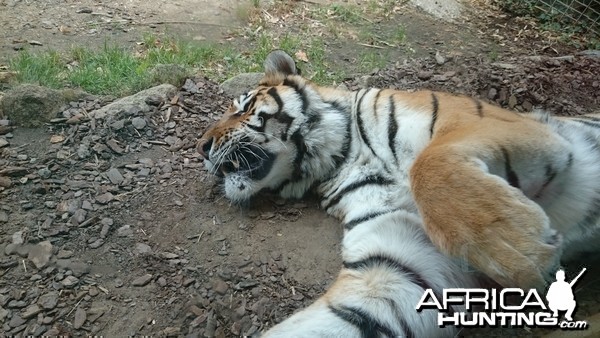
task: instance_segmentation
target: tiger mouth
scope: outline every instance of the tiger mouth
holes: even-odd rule
[[[276,155],[259,147],[250,145],[235,150],[228,155],[226,160],[221,163],[215,171],[219,177],[223,177],[232,174],[244,175],[254,180],[260,180],[267,176],[271,169],[276,158]]]

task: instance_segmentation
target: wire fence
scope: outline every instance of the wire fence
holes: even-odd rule
[[[535,15],[544,22],[570,26],[576,28],[583,33],[589,32],[600,36],[600,0],[497,0],[506,8],[524,14],[531,14]]]

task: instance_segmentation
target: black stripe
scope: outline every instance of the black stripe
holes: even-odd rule
[[[424,290],[431,289],[437,299],[442,299],[439,290],[434,289],[431,284],[426,281],[427,280],[415,270],[409,267],[398,260],[382,254],[375,254],[359,261],[350,263],[348,262],[343,262],[343,267],[347,269],[356,270],[369,270],[376,266],[385,265],[395,270],[401,274],[409,276],[411,282],[417,285]],[[450,305],[446,311],[450,314],[454,313],[453,309]]]
[[[600,122],[600,118],[592,116],[584,115],[580,115],[578,116],[573,117],[576,118],[581,118],[596,122]]]
[[[382,90],[380,88],[377,93],[374,101],[373,108],[373,113],[376,120],[377,118],[377,106],[379,98],[381,94]]]
[[[403,329],[405,334],[404,335],[400,335],[401,337],[410,338],[414,338],[416,337],[414,332],[410,326],[409,325],[404,316],[400,310],[397,303],[392,299],[388,298],[385,298],[385,300],[392,309],[396,318],[398,319]]]
[[[286,125],[280,136],[282,140],[283,141],[287,141],[290,127],[294,120],[294,118],[290,116],[283,111],[276,113],[275,117],[278,121],[286,124]]]
[[[571,167],[573,163],[574,159],[573,153],[569,153],[567,163],[567,168]]]
[[[330,201],[323,206],[324,210],[336,204],[347,194],[367,185],[383,185],[392,184],[393,181],[378,175],[370,175],[372,176],[367,176],[364,180],[352,183],[343,188],[337,195],[331,197]]]
[[[585,125],[588,126],[595,128],[600,128],[600,123],[598,123],[591,121],[576,119],[575,120],[575,121]]]
[[[267,94],[273,97],[273,98],[278,106],[278,114],[283,108],[283,102],[277,91],[278,90],[274,87],[268,89]]]
[[[250,106],[251,107],[255,103],[257,98],[255,94],[249,101],[248,101],[244,107],[242,107],[242,112],[247,112]]]
[[[511,164],[508,152],[506,148],[502,147],[501,150],[503,154],[504,158],[506,175],[508,183],[512,186],[516,188],[520,189],[520,184],[519,179],[517,175],[513,170]]]
[[[361,97],[358,101],[357,106],[357,121],[359,129],[360,135],[364,142],[374,155],[376,155],[375,151],[374,151],[366,134],[363,123],[361,107],[362,101],[366,95],[371,91],[367,90]]]
[[[377,254],[356,262],[343,262],[343,267],[347,269],[356,270],[366,270],[374,268],[376,266],[387,266],[405,275],[409,275],[412,281],[424,290],[428,289],[432,289],[431,285],[418,273],[414,270],[403,264],[398,260],[382,254]]]
[[[392,329],[380,322],[374,317],[365,311],[361,309],[351,307],[342,305],[338,307],[330,305],[328,307],[336,316],[358,328],[361,334],[361,337],[368,338],[372,338],[377,337],[381,334],[387,337],[392,338],[396,336]]]
[[[390,210],[373,212],[361,217],[352,220],[348,222],[343,225],[344,229],[348,230],[348,231],[353,229],[353,228],[359,224],[370,220],[379,216],[380,216],[397,211],[398,209],[392,209]]]
[[[475,98],[473,98],[473,100],[476,106],[477,111],[477,115],[481,118],[483,118],[483,107],[481,101]]]
[[[307,150],[304,140],[304,138],[301,133],[299,128],[292,135],[290,139],[293,141],[296,147],[296,156],[293,163],[294,165],[294,169],[292,175],[291,181],[294,182],[300,181],[304,177],[302,167],[302,163]]]
[[[388,136],[388,144],[396,162],[398,161],[396,151],[395,141],[398,129],[398,125],[396,119],[396,115],[394,98],[393,95],[389,97],[390,112],[389,110]]]
[[[288,78],[287,78],[283,81],[283,85],[288,86],[294,89],[300,97],[302,102],[302,113],[305,114],[308,106],[308,99],[305,92],[303,88],[300,88],[297,82],[292,81]]]
[[[326,101],[331,107],[343,117],[346,123],[345,137],[344,139],[345,141],[341,149],[340,155],[333,155],[336,165],[335,167],[337,168],[343,164],[347,158],[349,152],[352,139],[351,126],[352,128],[351,121],[351,114],[345,109],[336,101]]]
[[[544,182],[537,193],[534,196],[535,198],[539,198],[545,189],[552,181],[555,177],[556,177],[557,173],[552,167],[549,163],[546,167],[545,177],[545,181]]]
[[[433,105],[432,119],[430,127],[430,133],[431,137],[433,136],[434,128],[438,115],[439,104],[437,96],[432,91],[432,107]]]

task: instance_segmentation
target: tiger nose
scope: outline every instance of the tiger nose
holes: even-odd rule
[[[212,138],[206,139],[202,139],[198,142],[197,146],[197,150],[200,155],[207,160],[208,156],[208,152],[209,153],[213,143],[214,138],[210,137]]]

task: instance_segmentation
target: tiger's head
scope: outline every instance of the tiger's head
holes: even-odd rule
[[[245,202],[261,190],[274,190],[284,197],[301,197],[311,186],[331,173],[345,155],[348,146],[344,140],[349,132],[350,113],[345,110],[344,96],[349,92],[319,87],[299,75],[293,59],[286,53],[278,50],[270,53],[265,61],[265,76],[257,87],[236,99],[221,119],[207,129],[198,141],[197,150],[204,159],[205,167],[212,173],[223,177],[226,197],[235,202]]]

